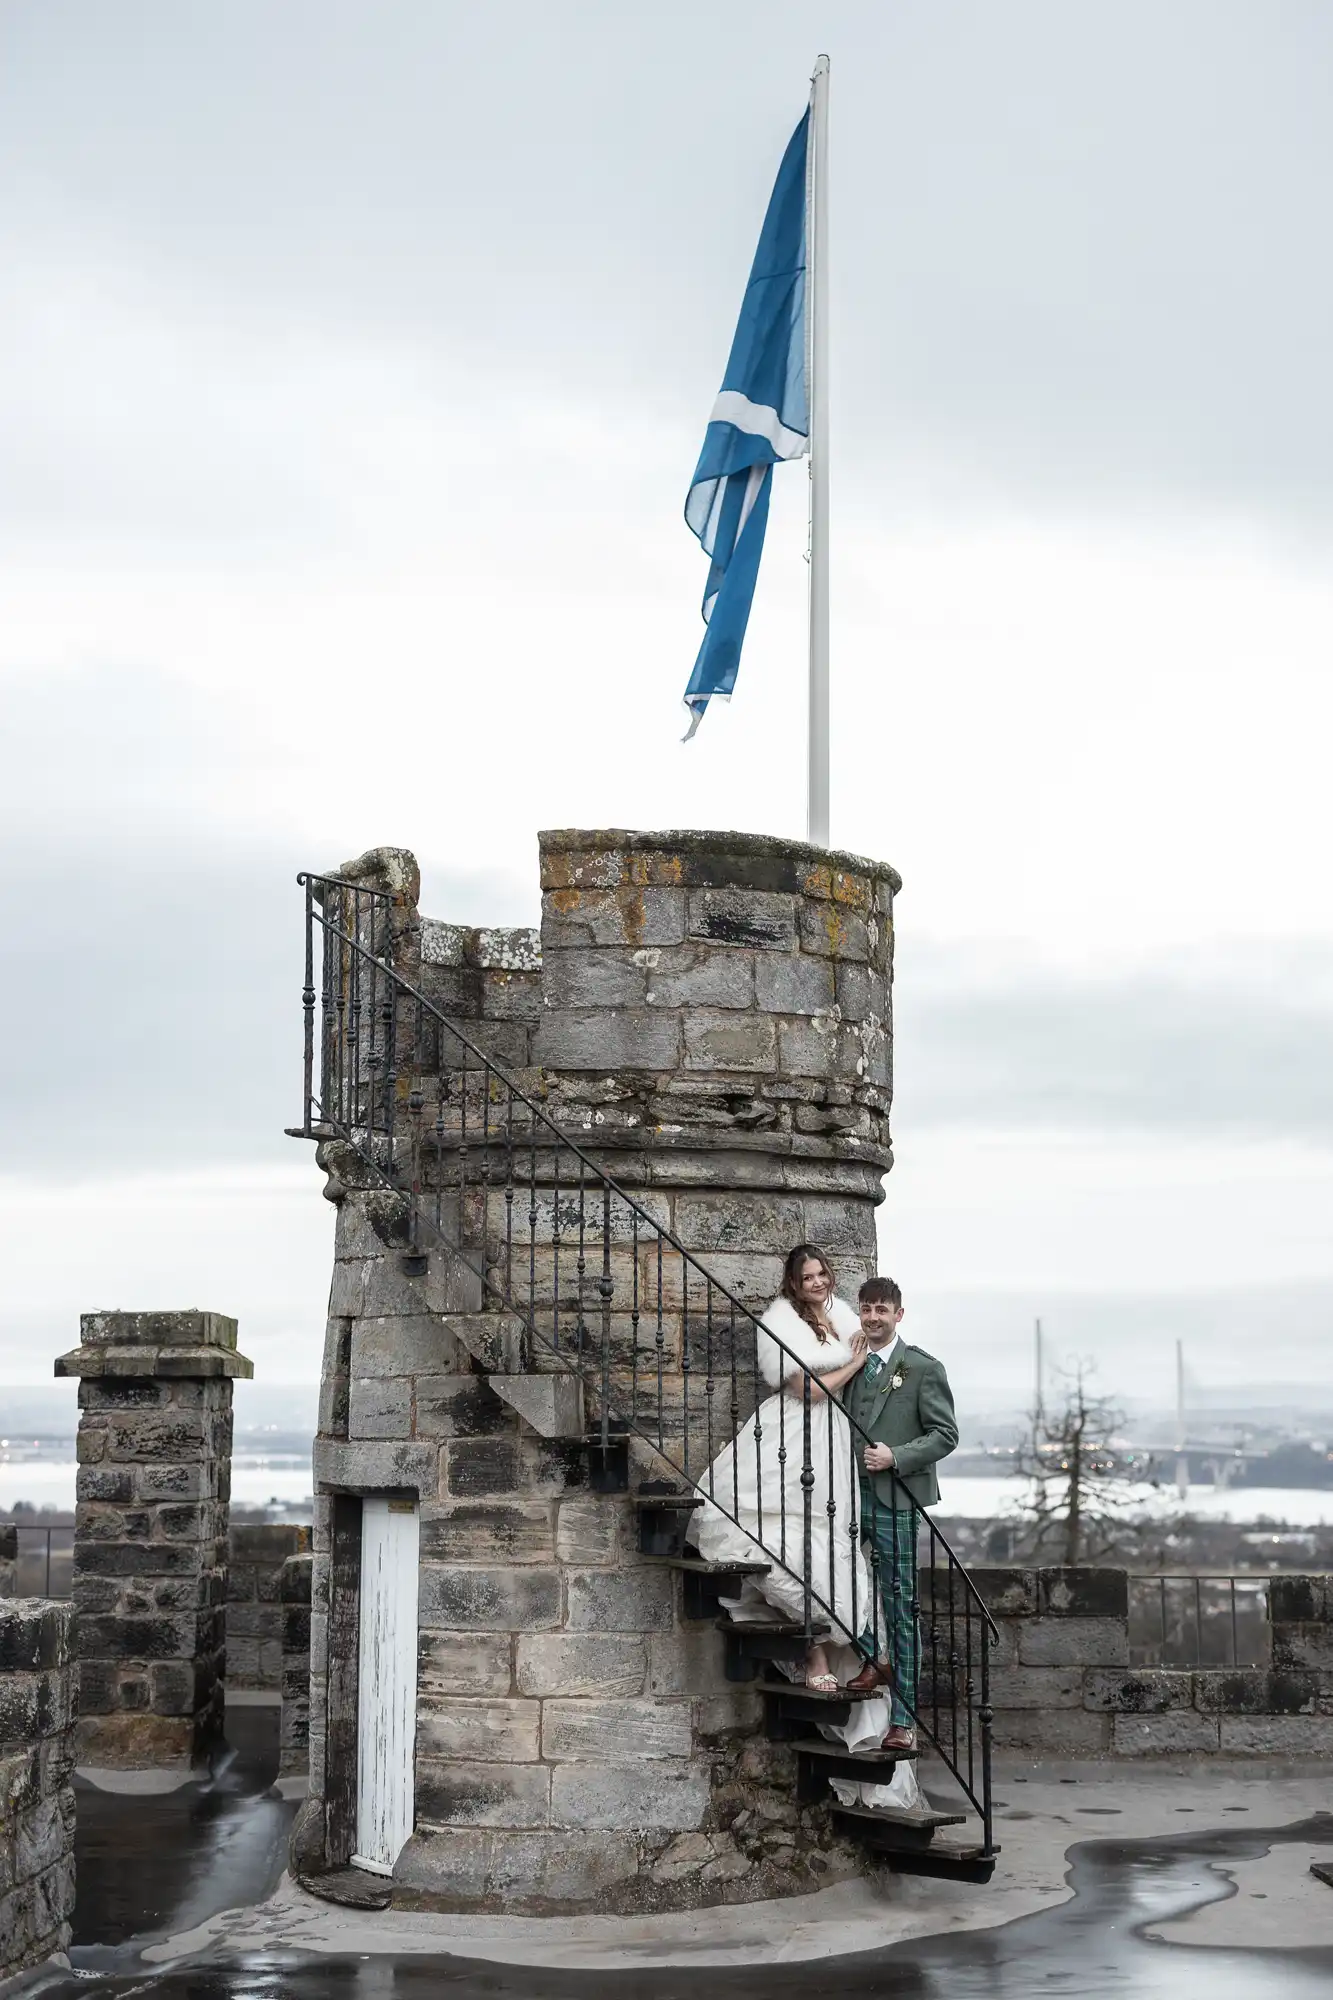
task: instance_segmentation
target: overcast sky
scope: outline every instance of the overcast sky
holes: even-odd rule
[[[1176,1332],[1200,1378],[1319,1380],[1333,1329],[1333,919],[1327,775],[1333,708],[1333,276],[1325,249],[1333,174],[1333,13],[1318,1],[1124,0],[1115,9],[1021,0],[621,5],[273,0],[9,0],[0,12],[0,690],[4,713],[5,1116],[0,1377],[40,1382],[90,1306],[202,1305],[232,1312],[269,1382],[316,1370],[332,1224],[312,1163],[280,1130],[298,1115],[300,946],[294,873],[388,841],[416,849],[433,915],[535,923],[537,827],[566,824],[803,829],[803,470],[782,471],[737,697],[679,745],[705,565],[680,512],[774,173],[820,48],[832,62],[834,840],[900,868],[896,1146],[882,1239],[922,1337],[976,1396],[1025,1389],[1031,1317],[1041,1312],[1059,1354],[1095,1353],[1107,1389],[1165,1394]]]

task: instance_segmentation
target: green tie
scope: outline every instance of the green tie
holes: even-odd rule
[[[867,1379],[873,1382],[876,1378],[882,1366],[882,1357],[877,1353],[872,1352],[867,1358],[865,1369]]]

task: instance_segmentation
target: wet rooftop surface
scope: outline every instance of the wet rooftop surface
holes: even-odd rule
[[[1181,1941],[1180,1921],[1240,1893],[1264,1901],[1265,1891],[1237,1885],[1235,1874],[1281,1850],[1319,1850],[1333,1858],[1333,1815],[1321,1813],[1283,1825],[1201,1824],[1159,1839],[1115,1840],[1112,1807],[1071,1807],[1067,1868],[1073,1895],[1058,1905],[992,1928],[901,1940],[872,1951],[784,1963],[621,1967],[615,1970],[504,1964],[431,1951],[364,1954],[245,1948],[243,1942],[201,1938],[202,1951],[159,1966],[144,1959],[143,1951],[218,1914],[262,1902],[279,1884],[294,1806],[271,1795],[276,1759],[277,1709],[234,1709],[228,1725],[232,1751],[212,1781],[160,1796],[123,1796],[79,1785],[78,1902],[70,1971],[53,1970],[38,1982],[44,2000],[133,1994],[137,2000],[387,2000],[445,1994],[452,2000],[676,2000],[718,2000],[762,1988],[766,1996],[830,1988],[900,2000],[1028,2000],[1040,1993],[1071,2000],[1166,2000],[1205,1991],[1209,2000],[1326,2000],[1333,1991],[1333,1890],[1329,1890],[1329,1942],[1260,1950]],[[736,1910],[738,1928],[755,1917]]]

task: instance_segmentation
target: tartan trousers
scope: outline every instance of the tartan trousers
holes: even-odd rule
[[[919,1633],[915,1607],[917,1595],[917,1517],[913,1509],[897,1509],[873,1501],[868,1486],[861,1485],[861,1514],[868,1554],[877,1557],[882,1622],[879,1633],[878,1658],[890,1665],[892,1676],[891,1724],[914,1728],[919,1666]],[[869,1657],[874,1649],[874,1634],[868,1627],[862,1642]]]

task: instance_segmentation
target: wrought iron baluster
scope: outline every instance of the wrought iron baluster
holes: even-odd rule
[[[358,951],[357,960],[360,971],[358,1045],[360,1053],[358,1065],[358,1126],[364,1121],[369,1157],[375,1161],[375,1080],[379,1062],[376,1039],[375,961]],[[357,890],[356,939],[361,945],[365,924],[362,892]],[[371,903],[372,923],[374,907]]]
[[[759,1543],[763,1546],[764,1527],[763,1518],[763,1465],[762,1461],[763,1429],[762,1414],[766,1399],[763,1392],[765,1385],[760,1365],[759,1352],[760,1326],[757,1318],[751,1315],[751,1330],[753,1357],[753,1377],[755,1401],[754,1424],[756,1512],[756,1530]]]
[[[887,1632],[881,1627],[885,1615],[882,1597],[880,1536],[881,1503],[878,1496],[876,1475],[868,1475],[863,1491],[869,1511],[869,1531],[866,1537],[869,1550],[869,1584],[871,1633],[874,1658],[880,1662],[886,1657]]]
[[[886,1635],[894,1691],[900,1698],[905,1680],[904,1663],[901,1654],[901,1639],[903,1627],[902,1584],[902,1564],[900,1554],[900,1529],[898,1511],[897,1473],[889,1470],[890,1493],[888,1516],[890,1529],[889,1582],[891,1610],[886,1606],[888,1628]]]
[[[529,1314],[535,1326],[537,1308],[537,1234],[540,1215],[537,1190],[537,1156],[535,1127],[530,1119],[528,1143],[528,1234],[528,1292]]]
[[[361,950],[353,951],[352,968],[352,990],[349,1008],[350,1037],[349,1044],[349,1067],[352,1096],[350,1108],[349,1129],[357,1133],[365,1129],[365,1040],[363,1014],[365,1008],[367,976],[365,962]],[[359,947],[363,923],[361,890],[357,887],[353,892],[352,936]],[[373,1146],[369,1152],[373,1160]]]
[[[812,1460],[811,1419],[812,1386],[811,1371],[802,1365],[802,1463],[800,1481],[802,1491],[803,1537],[802,1583],[803,1589],[803,1615],[807,1644],[811,1640],[812,1617],[812,1512],[815,1475]]]
[[[610,1433],[612,1302],[614,1289],[611,1258],[611,1185],[606,1181],[603,1188],[602,1235],[603,1239],[602,1270],[599,1283],[601,1332],[601,1438],[603,1453],[608,1450]]]
[[[930,1647],[932,1691],[932,1734],[938,1744],[940,1737],[940,1672],[939,1623],[937,1597],[937,1561],[936,1532],[932,1523],[929,1533],[929,1546],[932,1606]],[[952,1574],[947,1572],[947,1586],[951,1601],[954,1582]]]
[[[705,1434],[710,1498],[714,1496],[714,1405],[715,1387],[713,1357],[713,1284],[711,1278],[705,1278]]]
[[[663,1304],[663,1237],[660,1231],[656,1232],[655,1324],[657,1433],[658,1449],[662,1447],[664,1440],[664,1376],[665,1338]]]
[[[335,1123],[343,1129],[350,1131],[347,1072],[349,1065],[348,1029],[351,1018],[349,985],[352,971],[352,957],[344,942],[346,893],[339,890],[337,900],[336,961],[337,965],[335,1009],[337,1017],[336,1039],[337,1061],[335,1100]]]
[[[690,1385],[692,1369],[691,1332],[689,1313],[689,1268],[686,1258],[682,1254],[679,1258],[681,1278],[681,1348],[680,1361],[681,1383],[681,1414],[684,1467],[686,1478],[690,1481]]]
[[[990,1694],[990,1632],[986,1620],[981,1620],[981,1676],[979,1717],[981,1732],[981,1807],[983,1830],[982,1854],[988,1858],[994,1851],[993,1832],[992,1783],[993,1718]]]
[[[857,1432],[849,1419],[847,1425],[849,1460],[849,1517],[847,1531],[849,1539],[849,1571],[851,1598],[851,1615],[849,1629],[853,1642],[859,1645],[863,1629],[857,1616],[860,1526],[860,1485],[857,1461]]]
[[[513,1095],[506,1090],[504,1096],[504,1135],[503,1139],[504,1159],[503,1201],[504,1225],[503,1296],[507,1306],[512,1302],[513,1240],[513,1226],[515,1191],[513,1130]],[[529,1294],[529,1308],[532,1302]]]
[[[408,1250],[415,1266],[423,1255],[420,1237],[420,1228],[423,1170],[423,1117],[425,1105],[425,1094],[421,1086],[424,1051],[424,1016],[421,998],[416,996],[412,1046],[411,1081],[407,1102],[410,1121],[410,1180],[411,1196],[408,1223],[409,1237]]]
[[[460,1243],[468,1240],[470,1219],[468,1215],[467,1196],[469,1153],[468,1059],[469,1051],[466,1043],[460,1043],[459,1085],[460,1089],[459,1134],[456,1150],[459,1214],[458,1226]],[[482,1262],[484,1268],[484,1242]]]
[[[395,1169],[396,1103],[398,1076],[397,1043],[398,1028],[397,1009],[397,989],[394,981],[385,977],[385,998],[382,1008],[385,1063],[384,1093],[388,1163],[391,1172]]]
[[[577,1294],[576,1307],[576,1351],[581,1362],[587,1346],[587,1337],[584,1310],[586,1259],[585,1248],[586,1220],[585,1216],[586,1170],[584,1163],[580,1158],[578,1195],[579,1199],[578,1226],[578,1247],[576,1263]]]
[[[950,1710],[951,1744],[953,1760],[956,1767],[958,1755],[958,1664],[956,1622],[956,1594],[955,1580],[951,1569],[948,1576],[949,1590],[949,1649],[951,1704]]]
[[[739,1513],[738,1481],[739,1477],[739,1452],[737,1448],[740,1410],[738,1387],[736,1350],[737,1334],[734,1303],[730,1305],[728,1332],[728,1345],[730,1360],[730,1399],[729,1410],[731,1427],[733,1490],[733,1513]]]
[[[302,995],[303,1017],[303,1133],[310,1138],[314,1061],[314,1018],[315,998],[313,956],[314,940],[313,885],[308,876],[305,881],[305,977]]]
[[[552,1151],[552,1323],[555,1350],[558,1356],[560,1350],[560,1286],[561,1202],[559,1150]]]
[[[913,1497],[899,1483],[895,1474],[895,1498],[900,1490],[907,1503],[906,1522],[909,1537],[910,1571],[910,1641],[912,1662],[913,1714],[914,1722],[919,1699],[921,1670],[920,1617],[919,1510]],[[952,1569],[949,1573],[951,1591],[953,1583]],[[934,1585],[934,1570],[932,1565],[932,1592]]]
[[[973,1722],[975,1699],[975,1687],[972,1669],[973,1660],[972,1603],[970,1594],[964,1594],[965,1635],[965,1674],[964,1687],[967,1709],[965,1735],[969,1788],[975,1785],[974,1758],[975,1754]],[[951,1568],[951,1589],[955,1582]]]
[[[837,1585],[836,1564],[837,1546],[835,1468],[835,1410],[829,1396],[829,1392],[825,1390],[825,1406],[827,1455],[828,1493],[826,1504],[830,1609],[836,1614]]]
[[[1239,1667],[1239,1660],[1237,1610],[1236,1577],[1233,1575],[1228,1578],[1230,1599],[1231,1658],[1230,1663],[1233,1668]]]
[[[632,1291],[630,1320],[631,1332],[631,1377],[630,1406],[632,1418],[637,1420],[639,1412],[638,1379],[638,1365],[640,1318],[639,1215],[636,1207],[630,1211],[631,1229],[632,1275]]]
[[[328,890],[320,913],[322,1023],[320,1069],[320,1125],[331,1123],[336,1114],[336,1104],[337,1020],[334,1002],[334,946],[328,923],[327,906]]]
[[[436,1148],[434,1165],[435,1219],[437,1234],[443,1232],[444,1192],[446,1173],[446,1152],[445,1147],[447,1128],[445,1113],[446,1075],[442,1038],[437,1033],[438,1067],[436,1079],[436,1114],[434,1125]]]
[[[490,1250],[492,1242],[491,1191],[493,1172],[491,1156],[491,1072],[488,1063],[483,1063],[479,1070],[482,1100],[481,1117],[481,1130],[479,1136],[480,1160],[478,1177],[482,1227],[481,1262],[487,1271],[491,1270]]]
[[[787,1544],[786,1469],[788,1454],[786,1440],[787,1368],[787,1355],[778,1349],[779,1377],[778,1400],[779,1440],[777,1454],[779,1473],[779,1554],[782,1564],[786,1566]]]
[[[1194,1578],[1194,1612],[1195,1638],[1194,1659],[1190,1664],[1201,1666],[1205,1665],[1203,1641],[1203,1620],[1200,1576],[1196,1574]]]

